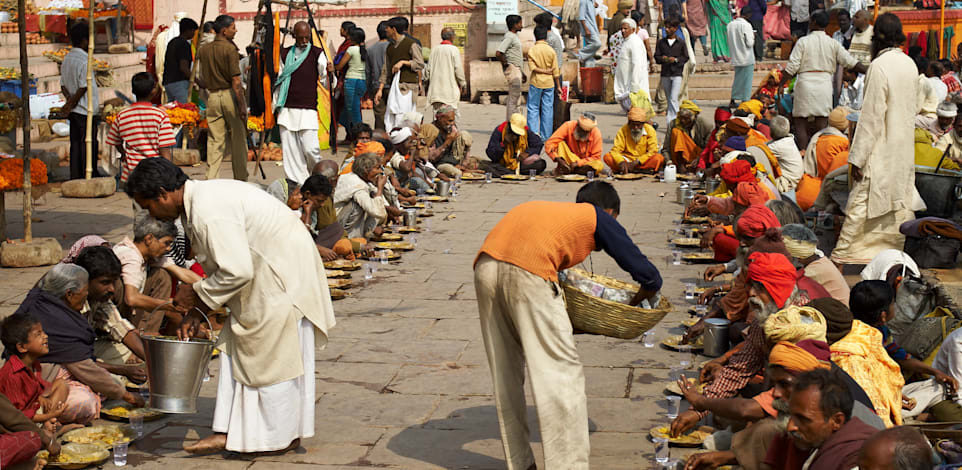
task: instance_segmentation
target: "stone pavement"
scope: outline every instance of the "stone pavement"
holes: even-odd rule
[[[465,183],[456,201],[434,204],[435,217],[425,219],[425,231],[417,236],[417,250],[404,254],[400,262],[381,266],[367,286],[353,288],[351,297],[334,303],[338,324],[331,331],[327,349],[317,351],[316,437],[303,441],[301,449],[282,456],[247,459],[230,456],[190,457],[181,450],[182,442],[208,435],[217,381],[206,382],[202,390],[198,415],[173,415],[145,425],[146,435],[131,448],[128,466],[146,469],[177,467],[187,469],[355,468],[359,467],[483,469],[505,468],[491,384],[481,339],[471,265],[476,252],[489,229],[513,206],[532,199],[573,201],[579,185],[541,178],[527,182]],[[683,355],[657,347],[648,349],[638,340],[620,340],[590,335],[576,335],[578,348],[585,369],[591,436],[591,461],[593,468],[653,468],[653,448],[646,435],[653,426],[667,424],[663,394],[670,368],[677,365]],[[688,317],[682,282],[694,282],[703,268],[690,265],[670,266],[666,232],[678,220],[682,207],[674,202],[675,185],[646,180],[613,182],[622,197],[621,221],[642,251],[656,263],[665,280],[663,292],[676,307],[655,329],[658,339],[681,332],[679,321]],[[129,200],[121,193],[102,200],[68,200],[51,191],[35,210],[34,236],[56,236],[66,249],[78,237],[95,232],[115,243],[129,233],[133,213]],[[463,127],[475,135],[474,153],[482,154],[492,128],[503,120],[504,107],[462,104]],[[10,314],[45,269],[0,270],[0,315]],[[607,148],[624,118],[619,108],[609,105],[576,105],[573,115],[583,108],[597,112]],[[586,269],[623,279],[629,279],[605,253],[597,252],[584,262]],[[9,231],[15,236],[22,234],[18,195],[7,199]],[[528,402],[533,446],[541,463],[540,439],[533,400]],[[268,163],[268,181],[283,175],[278,165]],[[204,167],[188,168],[191,177],[201,177]],[[672,457],[682,457],[691,451],[672,448]],[[355,284],[363,284],[363,273],[354,274]],[[219,363],[214,359],[209,370],[216,375]]]

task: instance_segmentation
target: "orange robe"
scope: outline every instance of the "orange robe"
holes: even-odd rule
[[[670,140],[671,157],[673,162],[677,165],[687,165],[701,157],[702,148],[697,145],[689,134],[683,130],[677,127],[673,127],[671,131]]]
[[[821,135],[815,144],[815,148],[817,175],[803,174],[796,191],[796,199],[799,206],[804,212],[812,207],[819,194],[824,177],[847,163],[849,152],[849,141],[846,137],[835,135]]]

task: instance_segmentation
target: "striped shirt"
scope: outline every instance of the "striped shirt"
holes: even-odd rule
[[[118,145],[122,144],[126,155],[122,163],[122,171],[121,180],[126,181],[133,169],[145,158],[160,157],[160,148],[169,147],[175,145],[175,136],[166,112],[148,103],[137,102],[118,114],[108,133],[105,141],[106,145]]]

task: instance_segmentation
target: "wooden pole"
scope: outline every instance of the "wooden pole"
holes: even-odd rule
[[[202,10],[201,17],[198,29],[195,33],[194,42],[195,57],[191,65],[191,70],[188,97],[188,101],[193,96],[193,92],[196,86],[195,80],[198,68],[198,62],[196,56],[196,52],[199,46],[199,40],[203,31],[203,26],[206,20],[206,10],[208,1],[204,0]],[[186,146],[187,139],[183,139]]]
[[[407,32],[412,33],[413,31],[414,20],[415,6],[415,0],[410,0],[410,15],[409,24],[410,22],[409,31]]]
[[[22,105],[21,103],[22,117],[23,149],[23,174],[24,178],[23,193],[24,241],[28,243],[32,240],[32,208],[31,185],[30,157],[31,153],[30,140],[30,130],[31,126],[29,105],[30,87],[30,78],[28,63],[25,14],[26,16],[25,0],[18,0],[18,21],[21,76]],[[0,193],[0,198],[4,197]]]
[[[951,54],[946,54],[946,49],[944,48],[951,45],[947,45],[944,43],[945,11],[945,0],[940,2],[940,19],[939,38],[939,42],[940,46],[939,50],[941,54],[947,57],[951,57]]]
[[[95,35],[94,30],[94,14],[95,0],[89,0],[88,19],[89,34],[88,39],[88,52],[87,75],[86,79],[87,87],[87,112],[85,134],[85,152],[86,156],[85,167],[85,179],[91,179],[93,170],[92,166],[93,156],[93,117],[97,110],[93,109],[94,104],[93,69]],[[108,26],[106,34],[110,34]]]

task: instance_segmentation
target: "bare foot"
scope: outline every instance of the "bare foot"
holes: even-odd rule
[[[205,438],[190,446],[184,446],[185,451],[191,454],[200,455],[217,453],[226,450],[226,434],[220,433],[215,433]]]

